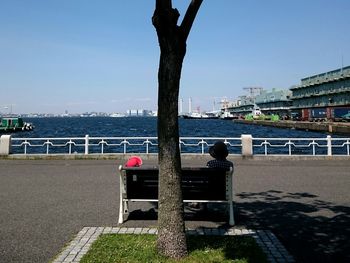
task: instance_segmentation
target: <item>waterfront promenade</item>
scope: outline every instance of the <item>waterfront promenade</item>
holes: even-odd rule
[[[269,230],[273,232],[298,262],[350,262],[350,245],[348,239],[350,235],[350,163],[348,158],[329,159],[324,157],[318,160],[310,158],[267,158],[244,159],[234,157],[235,171],[234,182],[237,226]],[[119,179],[116,175],[117,160],[8,160],[3,159],[0,164],[0,262],[49,262],[84,226],[117,226],[119,197],[118,188]],[[129,227],[156,227],[156,219],[150,204],[139,204],[131,206],[134,211],[123,225]],[[210,215],[194,215],[187,217],[186,226],[191,227],[226,227],[225,218],[215,212]],[[208,160],[207,155],[183,160],[183,165],[202,165]],[[154,163],[154,160],[145,160],[145,163]]]

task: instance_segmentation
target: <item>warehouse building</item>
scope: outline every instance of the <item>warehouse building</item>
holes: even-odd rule
[[[287,119],[290,114],[290,108],[292,104],[292,102],[290,98],[292,93],[290,90],[283,90],[273,89],[270,91],[263,90],[260,94],[255,97],[255,103],[257,104],[263,114],[264,113],[265,115],[269,115],[273,114],[278,115],[282,118]]]
[[[350,113],[350,66],[346,67],[320,74],[304,78],[301,80],[301,84],[290,89],[293,92],[291,97],[292,101],[291,113],[293,118],[297,119],[315,121],[329,120],[334,121],[344,120]]]

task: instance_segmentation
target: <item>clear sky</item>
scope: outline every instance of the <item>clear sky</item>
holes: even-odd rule
[[[151,22],[155,1],[151,0],[0,0],[0,112],[6,112],[5,106],[12,105],[13,113],[63,113],[66,109],[70,114],[91,111],[124,112],[128,109],[146,109],[155,110],[157,106],[157,76],[159,56],[159,49],[155,30]],[[188,98],[193,97],[193,107],[201,106],[201,110],[212,110],[213,102],[225,97],[231,100],[248,93],[242,87],[260,86],[268,90],[273,88],[284,89],[299,83],[301,78],[339,68],[350,65],[350,0],[204,0],[188,39],[187,52],[183,67],[180,93],[186,111]],[[182,18],[190,0],[174,0],[173,4],[180,12]]]

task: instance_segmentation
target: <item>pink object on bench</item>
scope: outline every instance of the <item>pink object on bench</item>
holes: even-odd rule
[[[127,167],[138,167],[142,165],[142,159],[138,156],[133,156],[129,158],[127,162],[126,162],[124,166]]]

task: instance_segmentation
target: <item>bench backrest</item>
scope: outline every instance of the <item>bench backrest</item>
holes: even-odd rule
[[[222,169],[204,168],[182,168],[182,192],[184,200],[227,200],[227,180],[227,176],[232,173]],[[126,198],[131,199],[158,199],[158,177],[159,172],[157,168],[130,167],[121,169],[126,190]]]

